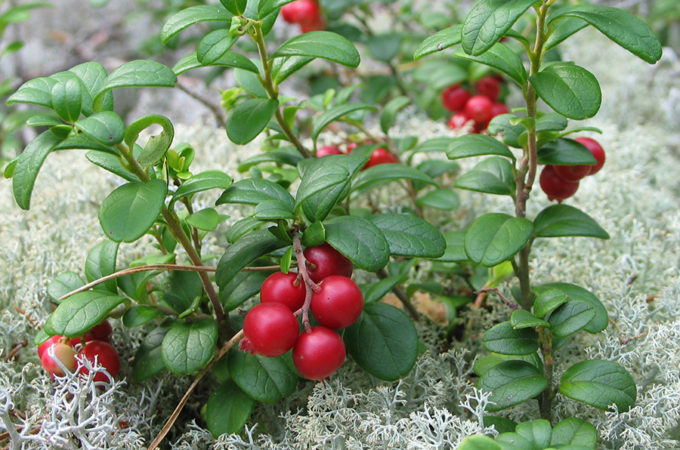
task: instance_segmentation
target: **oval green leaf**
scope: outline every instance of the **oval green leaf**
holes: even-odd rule
[[[108,316],[111,310],[125,301],[125,298],[110,293],[105,291],[85,291],[73,295],[62,302],[49,317],[44,327],[45,331],[52,336],[56,334],[68,337],[81,336]]]
[[[587,214],[572,206],[561,204],[547,207],[537,215],[534,221],[534,237],[552,237],[575,236],[593,237],[603,239],[609,239],[608,233],[593,219]]]
[[[391,255],[411,257],[436,258],[442,256],[446,248],[446,242],[440,231],[432,225],[419,217],[408,214],[374,214],[368,218],[383,234],[389,245]]]
[[[161,350],[161,355],[166,367],[175,374],[194,374],[206,366],[214,354],[218,333],[216,321],[212,318],[205,318],[194,322],[187,322],[177,321],[172,325],[163,339]]]
[[[358,52],[351,42],[338,34],[326,31],[313,31],[296,36],[283,43],[275,52],[271,57],[274,58],[289,56],[300,56],[320,58],[339,63],[351,67],[358,67],[360,60],[360,56]]]
[[[455,187],[468,190],[499,195],[513,195],[516,188],[512,164],[507,159],[500,157],[490,157],[480,162],[471,170],[459,177],[455,183]]]
[[[596,296],[589,291],[577,285],[566,283],[551,283],[532,287],[538,296],[542,295],[545,291],[555,289],[560,291],[568,297],[569,301],[577,301],[590,304],[594,308],[595,316],[587,325],[584,329],[590,333],[597,333],[603,330],[608,326],[609,318],[607,311],[604,306]]]
[[[526,362],[514,360],[504,362],[495,366],[479,379],[477,386],[482,389],[493,392],[489,399],[493,404],[488,406],[488,411],[498,411],[518,404],[535,397],[545,390],[547,386],[547,382],[536,367]]]
[[[472,55],[480,55],[494,45],[512,26],[525,11],[534,4],[536,0],[479,0],[475,4],[463,23],[462,36],[462,47],[465,52]]]
[[[240,145],[244,145],[253,140],[268,124],[278,107],[278,101],[272,99],[254,98],[241,102],[235,107],[226,124],[228,137],[233,142]]]
[[[224,434],[239,433],[249,418],[255,406],[256,401],[245,393],[235,384],[231,381],[227,381],[220,385],[211,393],[206,406],[204,419],[208,428],[214,437]]]
[[[462,23],[448,28],[441,30],[427,38],[419,44],[414,53],[414,59],[416,60],[422,57],[445,49],[458,44],[461,42],[462,36],[461,34],[463,27]]]
[[[115,145],[123,141],[125,130],[125,124],[117,113],[110,111],[103,111],[94,114],[88,117],[78,121],[74,124],[76,128],[101,143],[107,145]]]
[[[85,283],[80,276],[74,272],[68,271],[60,274],[51,281],[50,282],[47,287],[47,294],[52,300],[57,301],[63,296],[83,286]]]
[[[532,224],[529,220],[498,213],[491,213],[478,217],[468,229],[465,236],[465,250],[469,258],[488,267],[492,267],[511,258],[525,246],[531,236],[533,228]]]
[[[58,137],[49,130],[42,133],[32,140],[20,154],[17,158],[12,179],[12,185],[14,197],[19,207],[25,210],[29,210],[31,196],[38,173],[47,155],[60,143],[62,139]]]
[[[125,63],[114,70],[109,74],[105,82],[95,94],[95,98],[100,96],[108,90],[127,87],[174,87],[177,81],[177,77],[171,69],[160,63],[149,60],[136,60]]]
[[[171,16],[163,25],[161,29],[160,36],[162,42],[167,43],[171,38],[191,25],[201,22],[214,21],[227,22],[231,21],[232,15],[221,5],[199,5],[184,9]]]
[[[316,141],[321,131],[334,121],[350,113],[361,110],[365,110],[378,111],[375,106],[368,104],[342,104],[333,107],[313,119],[313,123],[312,138]]]
[[[254,261],[258,258],[286,245],[267,230],[256,230],[242,237],[235,243],[228,247],[218,263],[216,274],[216,281],[221,290],[245,267]]]
[[[461,50],[457,51],[455,56],[482,64],[489,66],[503,73],[520,88],[525,86],[528,76],[526,70],[522,61],[518,54],[505,45],[499,42],[495,44],[482,54],[476,55],[471,55]]]
[[[495,325],[484,333],[482,342],[485,348],[490,351],[506,355],[524,355],[533,353],[538,350],[538,334],[532,329],[528,328],[515,330],[509,321],[505,321]]]
[[[507,157],[514,160],[515,158],[512,152],[502,143],[493,137],[477,134],[469,134],[452,139],[450,144],[446,152],[449,159],[453,160],[462,158],[487,155],[498,155]]]
[[[530,77],[530,81],[540,98],[558,113],[572,119],[582,120],[594,116],[600,108],[601,100],[601,92],[599,84],[594,75],[585,69],[572,63],[559,62],[550,65],[536,75]]]
[[[239,181],[228,187],[216,202],[216,205],[228,203],[237,203],[255,205],[270,200],[277,200],[287,205],[291,208],[295,206],[295,201],[292,197],[281,185],[267,180],[256,178],[251,178]]]
[[[565,138],[561,138],[548,142],[539,148],[538,153],[538,161],[540,164],[563,165],[593,165],[597,162],[590,151],[585,146],[574,140]]]
[[[577,363],[570,367],[563,375],[560,381],[559,390],[565,396],[606,411],[610,405],[615,404],[620,412],[624,412],[630,409],[635,403],[637,393],[635,383],[631,375],[620,365],[612,361],[600,360],[590,360]]]
[[[376,271],[384,267],[389,260],[390,250],[388,242],[382,232],[368,220],[353,216],[340,216],[330,219],[324,223],[326,231],[326,239],[328,243],[362,269],[370,271]]]
[[[229,371],[234,382],[250,397],[260,402],[267,403],[275,403],[292,394],[296,388],[298,377],[288,366],[284,360],[288,355],[272,358],[236,350],[229,352]]]
[[[113,274],[116,270],[116,260],[119,243],[108,240],[99,243],[90,249],[87,256],[85,264],[85,275],[88,282],[91,282],[108,275]],[[114,294],[117,294],[117,284],[116,279],[112,279],[100,284],[95,287],[95,289],[104,289]]]
[[[232,181],[231,177],[222,171],[218,170],[209,170],[194,175],[184,181],[180,187],[179,186],[171,198],[173,202],[178,200],[184,197],[192,195],[196,193],[212,189],[224,189],[228,188]]]

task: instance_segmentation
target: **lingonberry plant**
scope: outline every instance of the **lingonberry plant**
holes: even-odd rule
[[[510,449],[559,447],[565,445],[595,448],[598,434],[593,427],[579,418],[566,419],[553,427],[553,401],[557,393],[605,410],[614,405],[622,412],[634,405],[637,392],[633,379],[621,365],[606,360],[584,360],[566,369],[559,381],[554,379],[557,349],[579,330],[597,334],[608,326],[607,310],[593,293],[568,281],[537,285],[531,283],[530,252],[535,239],[569,236],[582,236],[607,239],[609,235],[586,213],[565,204],[549,206],[532,219],[527,217],[527,203],[534,186],[539,164],[547,164],[540,177],[540,184],[551,199],[564,200],[577,191],[579,178],[599,170],[604,160],[603,149],[593,150],[593,141],[567,139],[566,135],[585,129],[568,129],[568,119],[581,120],[594,116],[600,107],[601,95],[598,80],[584,68],[567,61],[547,61],[546,54],[579,30],[592,26],[621,46],[649,63],[655,63],[661,56],[661,45],[645,22],[622,9],[588,4],[557,5],[555,0],[477,0],[462,24],[445,29],[426,39],[416,51],[416,59],[458,45],[456,56],[490,66],[506,75],[522,92],[526,106],[494,118],[489,125],[490,134],[500,132],[500,141],[485,135],[467,135],[451,140],[448,151],[449,159],[491,155],[457,180],[456,187],[490,194],[505,195],[514,203],[515,216],[493,212],[478,217],[465,232],[457,236],[467,259],[490,268],[510,261],[519,285],[512,300],[497,290],[492,290],[514,310],[508,320],[497,324],[483,334],[483,345],[490,352],[475,365],[479,388],[491,392],[489,411],[500,411],[538,397],[538,420],[517,425],[495,417],[487,417],[503,431],[495,440],[481,436],[466,439],[460,448]],[[539,99],[555,112],[539,112]],[[469,113],[482,114],[485,105],[475,106]],[[521,19],[523,28],[516,30],[512,27]],[[500,42],[508,37],[518,45]]]

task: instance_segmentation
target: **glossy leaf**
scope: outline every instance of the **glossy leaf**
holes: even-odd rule
[[[494,367],[503,362],[508,361],[517,360],[526,362],[536,367],[539,371],[543,372],[543,361],[537,352],[524,355],[506,355],[493,352],[485,356],[476,360],[473,367],[474,372],[479,376],[483,376]]]
[[[550,34],[546,40],[544,48],[547,51],[555,47],[569,37],[588,26],[588,23],[578,18],[572,17],[564,17],[559,20],[551,21],[549,22],[551,30]]]
[[[140,383],[156,375],[161,372],[166,368],[161,355],[161,348],[164,337],[168,329],[156,328],[147,335],[142,342],[135,353],[132,374],[134,381]]]
[[[514,160],[514,155],[508,148],[499,141],[489,136],[476,134],[470,134],[454,138],[448,148],[447,153],[448,158],[453,160],[462,158],[487,155],[498,155],[507,157]]]
[[[130,328],[141,326],[160,316],[162,312],[158,309],[147,305],[135,305],[126,311],[122,318],[123,323],[125,327]]]
[[[52,313],[45,324],[44,329],[48,334],[53,335],[57,334],[69,337],[76,337],[84,334],[107,317],[110,312],[117,306],[125,301],[124,297],[117,296],[105,291],[85,291],[73,295],[63,301]]]
[[[267,230],[256,230],[242,237],[237,241],[226,249],[217,266],[216,279],[217,283],[221,290],[244,268],[260,257],[286,245]]]
[[[85,264],[85,275],[88,282],[91,282],[108,275],[113,274],[116,270],[116,260],[119,244],[110,240],[106,240],[99,243],[89,250]],[[112,279],[100,284],[95,287],[95,291],[103,289],[109,291],[110,293],[117,294],[117,284],[116,279]]]
[[[194,175],[184,181],[180,187],[178,187],[172,197],[173,202],[185,197],[200,192],[213,189],[224,189],[228,188],[232,181],[231,177],[225,173],[219,170],[208,170]]]
[[[125,130],[125,124],[117,113],[110,111],[103,111],[78,121],[74,124],[77,129],[105,145],[115,145],[123,141]]]
[[[226,381],[220,385],[211,393],[206,406],[204,418],[208,429],[214,437],[227,433],[228,434],[240,432],[243,427],[250,417],[255,407],[256,401],[245,393],[235,384],[231,381]]]
[[[244,172],[261,163],[270,162],[292,166],[296,166],[303,158],[302,156],[295,147],[283,147],[281,148],[277,148],[263,153],[259,153],[243,160],[238,167],[239,172]]]
[[[538,335],[533,329],[529,328],[514,330],[510,322],[506,321],[498,324],[486,331],[483,336],[483,344],[486,349],[493,352],[508,355],[524,355],[533,353],[538,350]]]
[[[595,449],[597,446],[598,433],[594,426],[585,421],[574,417],[570,417],[561,421],[553,428],[550,446],[556,447],[565,446],[581,446]]]
[[[501,363],[490,370],[483,376],[479,380],[477,386],[484,390],[493,392],[489,399],[493,404],[487,407],[487,411],[498,411],[521,403],[535,397],[545,390],[547,383],[537,368],[527,362],[514,360]]]
[[[310,163],[309,170],[305,171],[296,194],[296,199],[295,204],[296,210],[305,201],[319,192],[333,187],[348,182],[350,178],[350,173],[343,165],[327,164],[328,160],[317,159]]]
[[[457,230],[455,231],[450,231],[445,233],[444,236],[446,243],[446,249],[443,255],[436,260],[446,262],[461,262],[468,261],[469,259],[465,250],[465,238],[466,230]]]
[[[60,274],[51,281],[50,282],[47,287],[47,294],[52,300],[57,301],[63,296],[83,286],[85,283],[80,276],[74,272],[68,271]]]
[[[421,207],[426,206],[446,211],[451,211],[457,209],[460,205],[460,200],[457,194],[453,190],[445,188],[431,190],[416,200],[416,204]]]
[[[367,110],[376,111],[377,109],[375,106],[367,104],[343,104],[332,107],[313,119],[312,139],[316,140],[321,132],[331,123],[350,113],[361,110]]]
[[[571,119],[582,120],[594,116],[600,108],[601,100],[601,92],[599,84],[593,74],[581,67],[570,63],[558,62],[548,66],[534,76],[529,78],[538,95],[542,99],[557,112]]]
[[[167,43],[171,38],[191,25],[201,22],[214,21],[227,22],[231,21],[232,15],[222,5],[197,5],[182,10],[176,13],[167,20],[161,28],[160,36],[162,43]]]
[[[21,85],[14,94],[13,94],[8,98],[7,103],[9,105],[16,103],[22,103],[33,104],[52,109],[52,100],[51,91],[54,85],[58,82],[50,77],[39,77],[30,80]]]
[[[99,221],[107,237],[116,242],[132,242],[139,238],[150,228],[161,213],[164,203],[167,187],[163,180],[152,180],[146,183],[140,182],[130,182],[119,187],[109,194],[102,202],[99,213]]]
[[[85,156],[88,160],[94,164],[112,173],[117,175],[126,180],[132,182],[139,181],[139,178],[124,168],[119,157],[111,154],[98,151],[88,151]]]
[[[411,102],[410,98],[403,96],[398,96],[389,101],[384,107],[380,117],[380,125],[383,132],[387,134],[399,110],[400,110],[407,106]]]
[[[422,57],[445,49],[458,44],[461,42],[462,37],[461,33],[463,28],[462,23],[448,28],[441,30],[427,38],[419,44],[414,53],[414,59],[416,60]]]
[[[254,212],[254,217],[263,220],[294,219],[297,218],[296,217],[293,209],[287,204],[277,200],[268,200],[256,205]]]
[[[549,318],[552,334],[557,337],[567,337],[582,329],[594,318],[596,313],[593,306],[585,302],[573,301],[567,301],[552,312]]]
[[[570,367],[562,376],[559,386],[559,392],[568,397],[603,410],[608,409],[611,404],[616,404],[619,412],[624,412],[631,408],[635,403],[637,392],[635,383],[631,375],[620,365],[612,361],[600,360],[590,360],[577,363]]]
[[[239,35],[231,35],[228,29],[221,28],[213,31],[205,35],[198,44],[196,55],[198,61],[204,65],[210,65],[224,56],[238,39]]]
[[[273,54],[271,58],[276,58],[286,56],[300,56],[320,58],[345,65],[351,67],[358,67],[360,60],[360,55],[356,49],[349,40],[335,33],[324,31],[313,31],[293,37],[282,44]]]
[[[473,435],[465,438],[459,445],[457,450],[502,450],[502,447],[491,438],[487,436],[483,435]]]
[[[252,205],[256,205],[264,201],[271,200],[278,200],[288,205],[293,209],[295,202],[291,195],[279,184],[263,179],[251,178],[238,181],[227,188],[216,202],[217,205],[228,203],[239,203]]]
[[[38,173],[47,155],[61,142],[61,138],[58,137],[49,130],[42,133],[32,140],[20,154],[17,158],[12,179],[12,185],[14,197],[19,207],[25,210],[29,210],[31,196]]]
[[[465,238],[465,249],[469,258],[488,267],[492,267],[509,259],[522,249],[530,239],[533,227],[530,221],[524,218],[513,217],[505,214],[497,213],[489,213],[477,218],[467,230]]]
[[[535,298],[533,307],[534,313],[537,317],[543,317],[550,313],[559,307],[559,306],[568,301],[568,297],[561,291],[557,289],[548,289],[543,291]]]
[[[255,98],[247,100],[238,104],[234,109],[227,122],[227,134],[230,140],[235,143],[240,145],[244,145],[253,140],[267,125],[278,107],[278,101],[270,99]]]
[[[512,312],[510,321],[513,329],[519,329],[539,327],[549,327],[550,323],[544,320],[540,319],[536,317],[528,311],[521,309],[519,309]]]
[[[593,219],[585,213],[572,206],[560,204],[550,206],[539,213],[534,221],[534,236],[539,237],[585,236],[606,239],[610,238],[608,233]]]
[[[369,219],[383,234],[388,243],[391,255],[413,257],[434,258],[442,256],[446,247],[446,243],[440,231],[425,220],[411,214],[372,214]]]
[[[174,87],[177,81],[176,76],[172,70],[163,64],[149,60],[136,60],[125,63],[112,71],[108,76],[105,82],[95,94],[95,98],[109,90],[127,87]]]
[[[573,17],[581,19],[593,26],[610,39],[622,47],[649,63],[653,64],[661,58],[662,52],[661,44],[649,26],[641,19],[622,8],[610,7],[601,5],[584,4],[565,9],[551,19],[558,20],[564,17]]]
[[[435,181],[429,176],[418,169],[404,165],[391,163],[389,164],[379,164],[364,170],[356,177],[352,185],[352,191],[359,192],[382,185],[389,182],[397,182],[403,180],[409,180],[425,184],[436,185]]]
[[[275,358],[252,354],[241,351],[231,351],[229,355],[229,370],[233,381],[250,397],[260,402],[267,403],[275,403],[292,394],[295,390],[298,379],[297,375],[290,370],[284,360],[287,355]]]
[[[526,70],[522,61],[518,54],[505,45],[499,42],[495,44],[486,51],[478,55],[472,55],[460,50],[454,54],[458,57],[489,66],[507,75],[518,87],[524,87],[528,77]]]
[[[455,187],[468,190],[499,195],[513,195],[515,192],[515,182],[512,165],[506,158],[496,157],[488,158],[480,162],[471,170],[460,176],[455,183]]]
[[[216,60],[211,62],[210,66],[228,67],[241,69],[255,73],[259,73],[258,68],[249,59],[242,55],[233,51],[228,51]],[[183,57],[174,65],[172,69],[176,76],[191,70],[206,66],[198,60],[197,52],[193,52]]]
[[[357,363],[370,374],[380,379],[391,381],[395,380],[407,374],[415,363],[418,353],[418,337],[413,323],[405,313],[394,307],[380,302],[365,304],[364,310],[358,320],[352,325],[346,329],[344,336],[348,352]]]
[[[384,267],[389,260],[390,247],[383,233],[368,220],[354,216],[339,216],[328,220],[324,223],[326,231],[326,239],[329,244],[349,259],[360,268],[370,271],[376,271]]]
[[[443,153],[447,152],[451,144],[454,142],[455,138],[447,137],[438,137],[436,138],[432,138],[422,142],[412,151],[415,153],[420,153],[441,152]]]
[[[166,367],[175,374],[192,374],[197,372],[207,365],[214,353],[218,335],[217,324],[213,318],[205,318],[194,322],[175,321],[169,329],[163,340],[161,348],[161,354]]]
[[[59,82],[53,86],[51,91],[52,101],[52,107],[59,116],[66,121],[72,123],[76,121],[80,116],[83,98],[82,85],[80,81],[76,78],[72,78],[61,82]]]
[[[230,311],[237,308],[248,299],[259,293],[264,280],[273,272],[261,272],[242,272],[238,274],[226,285],[220,289],[220,300],[228,311]]]
[[[464,21],[462,32],[462,47],[465,52],[472,55],[480,55],[494,45],[512,26],[525,11],[534,4],[536,0],[478,0]]]
[[[220,216],[214,208],[205,208],[187,216],[185,220],[187,224],[200,230],[209,231],[214,231],[217,227],[220,221]]]
[[[574,140],[565,138],[561,138],[549,142],[538,149],[538,162],[541,164],[564,165],[594,165],[596,161],[591,152],[581,144]]]
[[[560,291],[566,295],[570,301],[575,301],[589,303],[593,308],[596,314],[584,329],[590,333],[597,333],[603,330],[608,326],[609,318],[607,311],[597,297],[589,291],[577,285],[566,283],[551,283],[532,287],[539,297],[544,291],[555,289]]]

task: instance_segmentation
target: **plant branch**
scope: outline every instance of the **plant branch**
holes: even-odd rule
[[[298,272],[302,278],[306,288],[305,295],[305,299],[302,307],[295,312],[295,316],[302,315],[302,321],[306,331],[310,331],[311,328],[309,320],[309,310],[313,293],[320,291],[320,286],[311,279],[307,267],[307,261],[304,255],[298,232],[293,235],[293,244],[297,262]]]
[[[206,97],[190,88],[184,83],[179,80],[176,85],[180,90],[199,102],[209,109],[217,121],[218,124],[226,129],[226,115],[223,109]]]
[[[520,309],[519,305],[513,301],[509,299],[496,288],[484,288],[475,293],[478,297],[480,294],[485,293],[491,292],[496,294],[507,306],[514,310]],[[475,305],[478,306],[480,305]]]
[[[241,330],[236,334],[226,343],[222,346],[218,353],[204,369],[199,374],[194,380],[183,396],[173,412],[164,425],[161,431],[147,449],[152,450],[157,448],[174,424],[185,405],[196,387],[200,381],[208,372],[216,362],[220,360],[231,348],[243,338],[243,330]]]

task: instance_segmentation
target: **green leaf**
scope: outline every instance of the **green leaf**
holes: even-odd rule
[[[462,47],[465,52],[472,55],[480,55],[494,45],[512,26],[525,11],[534,4],[536,0],[478,0],[464,21],[462,32]]]
[[[230,140],[235,143],[240,145],[244,145],[253,140],[267,125],[278,107],[278,101],[271,99],[253,98],[240,103],[235,107],[227,122],[227,134]]]
[[[544,292],[548,290],[557,289],[566,295],[570,301],[576,301],[590,304],[594,308],[595,314],[593,318],[584,329],[590,333],[597,333],[605,329],[608,325],[609,321],[609,317],[605,308],[596,296],[589,291],[579,286],[567,283],[551,283],[533,287],[533,289],[539,297]]]
[[[563,165],[593,165],[597,162],[590,151],[585,146],[574,140],[565,138],[561,138],[549,142],[542,146],[538,151],[538,161],[540,164]]]
[[[258,7],[258,12],[260,19],[268,15],[276,10],[276,9],[280,8],[286,4],[290,3],[294,0],[260,0]]]
[[[388,62],[397,56],[403,39],[403,35],[399,33],[391,32],[374,34],[367,40],[366,45],[373,58],[379,61]]]
[[[532,353],[525,355],[505,355],[493,352],[485,356],[476,360],[473,367],[474,372],[479,376],[485,375],[488,371],[502,362],[516,360],[523,361],[531,364],[542,372],[543,370],[543,361],[537,352]]]
[[[212,318],[204,318],[194,322],[186,322],[178,321],[174,322],[163,339],[161,350],[163,361],[168,369],[175,374],[193,374],[205,367],[212,358],[217,341],[218,330],[216,321]]]
[[[267,230],[256,230],[242,237],[235,243],[228,247],[217,265],[216,279],[217,283],[221,290],[245,267],[254,261],[258,258],[267,254],[286,245]]]
[[[569,37],[588,26],[588,23],[578,18],[569,17],[565,17],[558,20],[549,22],[551,30],[549,35],[545,42],[544,48],[546,52],[555,47]]]
[[[455,231],[450,231],[445,233],[444,236],[446,243],[446,249],[443,255],[436,260],[444,262],[460,262],[469,261],[464,245],[466,230],[457,230]]]
[[[594,318],[596,313],[593,306],[585,302],[573,301],[567,301],[552,312],[549,318],[552,334],[557,337],[567,337],[582,329]]]
[[[502,140],[507,145],[517,148],[523,148],[519,138],[526,134],[526,129],[520,124],[515,122],[520,118],[513,114],[502,114],[493,118],[489,123],[487,130],[490,135],[497,135],[500,131]]]
[[[552,428],[550,422],[544,419],[540,419],[518,424],[516,428],[516,433],[524,438],[528,441],[533,444],[534,448],[547,449],[550,445],[552,434]]]
[[[127,87],[174,87],[177,81],[177,77],[171,69],[160,63],[149,60],[136,60],[130,62],[124,63],[109,74],[105,82],[95,94],[95,98],[100,96],[108,90]]]
[[[161,353],[162,343],[167,330],[162,328],[156,328],[145,337],[135,354],[132,374],[134,381],[140,383],[158,374],[166,368]]]
[[[378,111],[375,106],[367,104],[343,104],[332,107],[313,119],[312,138],[315,142],[320,133],[332,122],[350,113],[361,110],[365,110]],[[311,33],[306,33],[304,36]]]
[[[509,321],[498,323],[483,334],[483,344],[486,349],[490,351],[506,355],[524,355],[533,353],[538,350],[538,335],[533,329],[527,328],[515,330]]]
[[[553,428],[550,446],[554,447],[565,446],[581,446],[594,449],[597,445],[597,440],[598,436],[597,431],[593,425],[580,419],[574,417],[570,417],[560,422]]]
[[[637,393],[634,380],[625,368],[614,362],[603,360],[590,360],[577,363],[570,367],[563,375],[560,381],[559,392],[570,398],[606,411],[611,404],[615,404],[620,412],[624,412],[630,409],[635,403]]]
[[[358,52],[351,42],[338,34],[326,31],[313,31],[296,36],[283,43],[275,52],[271,58],[276,58],[286,56],[300,56],[320,58],[339,63],[343,65],[356,68],[359,64],[360,60],[360,56]]]
[[[299,56],[293,56],[291,57],[278,58],[274,60],[272,71],[272,77],[277,84],[280,84],[303,67],[309,63],[315,58]]]
[[[244,392],[257,401],[265,403],[276,403],[292,394],[295,390],[298,379],[297,375],[289,368],[284,360],[288,355],[284,355],[275,358],[252,354],[241,351],[230,351],[229,356],[229,370],[233,380]]]
[[[369,219],[383,234],[388,243],[391,255],[412,257],[435,258],[442,256],[446,248],[446,241],[438,229],[419,217],[408,214],[372,214]]]
[[[253,216],[261,220],[295,219],[296,217],[293,209],[289,207],[289,205],[277,200],[268,200],[256,205]]]
[[[76,121],[80,116],[83,99],[82,84],[78,78],[72,78],[58,83],[53,86],[51,90],[52,106],[56,113],[66,121],[72,123]]]
[[[574,207],[567,205],[559,204],[547,207],[537,215],[534,221],[534,237],[541,237],[583,236],[605,239],[609,239],[609,235],[603,228],[599,226],[595,220],[585,213]]]
[[[404,312],[392,306],[379,302],[366,304],[358,321],[346,329],[344,336],[348,352],[357,363],[370,374],[382,380],[393,381],[409,373],[415,363],[418,353],[418,337],[412,321]]]
[[[456,193],[450,189],[444,188],[432,190],[416,200],[416,204],[421,207],[426,206],[446,211],[451,211],[457,209],[460,205],[460,199]]]
[[[390,163],[376,165],[362,171],[355,179],[352,185],[352,192],[360,192],[391,182],[397,182],[406,179],[422,183],[436,186],[436,182],[429,176],[420,170],[401,164]]]
[[[521,329],[538,327],[540,326],[545,327],[549,327],[550,323],[544,320],[540,319],[536,317],[528,311],[522,309],[514,310],[511,315],[511,319],[510,321],[513,329]]]
[[[487,436],[481,435],[474,435],[465,438],[458,447],[457,450],[502,450],[502,447],[491,438]]]
[[[360,285],[364,298],[364,303],[366,304],[376,302],[381,299],[396,286],[405,280],[405,276],[401,275],[394,275],[378,281],[378,282],[367,285]]]
[[[504,362],[496,366],[479,379],[477,386],[482,389],[493,392],[489,400],[495,403],[487,407],[487,411],[498,411],[518,404],[535,397],[545,390],[547,386],[547,382],[536,367],[526,362],[514,360]]]
[[[85,275],[88,282],[91,282],[108,275],[113,274],[116,270],[116,260],[119,244],[110,240],[106,240],[99,243],[90,249],[87,256],[85,264]],[[104,289],[115,295],[117,292],[117,284],[116,279],[112,279],[96,286],[95,289]]]
[[[353,216],[337,216],[324,223],[326,230],[326,239],[329,244],[349,259],[360,268],[370,271],[376,271],[384,267],[389,260],[390,250],[389,244],[381,231],[368,220]]]
[[[560,290],[556,289],[548,289],[543,291],[535,298],[533,307],[534,313],[537,317],[543,317],[550,313],[568,301],[568,297]]]
[[[494,266],[508,260],[523,248],[530,238],[533,228],[531,222],[524,218],[513,217],[502,213],[490,213],[478,217],[468,229],[465,236],[465,249],[468,256],[471,260],[489,267]]]
[[[486,51],[478,55],[472,55],[460,50],[455,53],[455,56],[472,61],[483,64],[498,70],[506,75],[519,87],[524,87],[528,77],[526,70],[522,61],[518,54],[505,45],[499,42],[495,44]]]
[[[445,49],[460,43],[462,38],[461,34],[463,27],[462,23],[448,28],[441,30],[427,38],[419,44],[414,53],[414,59],[416,60],[422,57]]]
[[[593,26],[610,39],[619,45],[645,61],[652,64],[658,61],[662,55],[661,45],[654,33],[644,21],[622,8],[588,4],[583,4],[570,8],[566,8],[550,20],[550,24],[564,17],[573,17],[581,19]]]
[[[99,213],[99,221],[107,237],[116,242],[133,242],[143,235],[153,224],[163,209],[167,187],[164,180],[152,180],[146,183],[140,182],[133,182],[122,185],[109,194],[102,203]]]
[[[476,134],[468,134],[457,138],[453,138],[446,152],[449,159],[453,160],[462,158],[487,155],[498,155],[507,157],[514,160],[515,158],[512,152],[498,140],[489,136]]]
[[[24,150],[17,158],[12,179],[12,184],[14,197],[19,207],[25,210],[29,210],[31,196],[38,173],[47,155],[60,143],[62,139],[58,137],[49,130],[40,134],[29,143]]]
[[[174,271],[170,273],[168,289],[163,294],[163,300],[178,314],[184,313],[193,307],[197,297],[200,297],[203,289],[200,277],[196,272],[186,271]]]
[[[239,433],[250,417],[254,409],[256,401],[245,393],[235,384],[231,381],[226,381],[211,392],[210,396],[207,403],[204,417],[208,429],[215,438],[223,434]]]
[[[409,97],[402,96],[398,96],[389,101],[384,107],[380,117],[380,125],[383,132],[387,134],[396,116],[397,112],[407,106],[411,101]]]
[[[57,83],[57,81],[48,77],[38,77],[30,80],[21,85],[14,94],[9,97],[6,103],[9,105],[16,103],[22,103],[33,104],[52,109],[52,99],[51,90]]]
[[[292,209],[295,205],[295,201],[292,197],[281,185],[267,180],[256,178],[251,178],[238,181],[227,188],[216,202],[217,205],[228,203],[238,203],[254,205],[270,200],[277,200],[287,205]]]
[[[224,56],[238,39],[239,35],[231,35],[229,29],[217,29],[205,35],[198,44],[196,55],[198,61],[204,65],[210,65]]]
[[[568,120],[564,117],[556,113],[548,113],[544,114],[536,120],[536,132],[547,131],[560,131],[565,129],[568,125]]]
[[[52,300],[57,301],[63,296],[83,286],[85,283],[78,274],[70,271],[68,271],[60,274],[49,283],[47,289],[47,294]]]
[[[296,194],[295,209],[298,209],[302,203],[314,195],[320,192],[341,184],[348,182],[350,178],[350,174],[346,168],[341,165],[330,164],[325,160],[320,159],[314,160],[304,174]]]
[[[220,219],[219,215],[214,208],[205,208],[194,213],[190,215],[185,219],[186,223],[193,227],[197,228],[201,230],[210,231],[214,231],[219,223]]]
[[[191,25],[201,22],[213,21],[226,22],[231,22],[232,15],[222,5],[199,5],[184,9],[176,13],[167,20],[161,28],[160,36],[162,43],[167,43],[171,38]]]
[[[454,142],[455,138],[447,137],[438,137],[429,139],[419,144],[413,151],[413,153],[424,153],[439,152],[446,153],[453,142]]]
[[[94,114],[88,117],[78,121],[74,124],[76,128],[89,136],[106,145],[115,145],[123,141],[125,130],[125,125],[119,115],[111,111],[103,111]]]
[[[141,326],[161,315],[161,311],[159,309],[146,305],[135,305],[126,311],[122,318],[123,323],[125,327],[130,328]]]
[[[81,336],[108,316],[111,310],[126,300],[122,297],[118,296],[105,291],[85,291],[73,295],[62,302],[49,317],[44,328],[47,333],[51,335],[59,334],[68,337]]]
[[[88,160],[94,164],[110,172],[115,174],[128,181],[134,182],[139,180],[135,175],[126,170],[123,166],[119,157],[111,154],[98,151],[88,151],[85,156]]]
[[[236,309],[248,299],[259,293],[264,280],[273,272],[261,272],[242,272],[238,274],[226,285],[220,289],[220,300],[228,311]]]
[[[271,162],[284,165],[295,166],[303,159],[304,159],[295,147],[294,146],[278,148],[251,156],[242,161],[238,167],[239,172],[243,172],[247,171],[252,167],[262,163]]]
[[[184,181],[180,187],[179,186],[171,198],[173,202],[196,193],[212,189],[224,189],[228,188],[232,181],[231,177],[222,171],[218,170],[209,170],[194,175]]]
[[[249,71],[238,69],[234,69],[233,74],[234,80],[238,86],[244,89],[251,95],[260,99],[269,99],[269,95],[263,86],[259,76],[259,71],[255,73]]]
[[[507,159],[500,157],[490,157],[480,162],[470,171],[460,176],[455,183],[455,187],[468,190],[499,195],[513,195],[516,188],[512,165]]]
[[[258,68],[249,59],[242,55],[233,51],[228,51],[221,56],[221,57],[209,64],[211,66],[215,66],[236,68],[255,73],[259,73]],[[198,60],[197,52],[193,52],[183,57],[174,65],[172,69],[176,76],[191,70],[206,66]]]
[[[555,111],[571,119],[582,120],[594,116],[600,108],[601,100],[601,92],[599,84],[595,76],[585,69],[572,63],[558,62],[548,66],[534,76],[530,77],[530,81],[540,98],[544,100]]]

